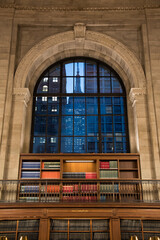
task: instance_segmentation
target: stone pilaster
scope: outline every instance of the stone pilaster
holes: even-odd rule
[[[154,174],[154,168],[153,164],[151,160],[151,150],[150,137],[148,121],[148,116],[146,96],[146,89],[144,88],[132,88],[130,91],[129,95],[132,105],[134,113],[134,124],[136,140],[137,152],[141,153],[140,154],[141,173],[141,177],[144,179],[152,179]]]

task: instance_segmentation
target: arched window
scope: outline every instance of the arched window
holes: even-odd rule
[[[61,153],[122,153],[129,152],[129,146],[127,120],[126,101],[126,95],[124,86],[120,78],[115,71],[105,64],[93,59],[77,58],[71,58],[57,63],[49,67],[40,77],[35,87],[33,109],[33,117],[31,139],[31,151],[35,153]]]

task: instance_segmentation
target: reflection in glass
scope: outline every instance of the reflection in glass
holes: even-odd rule
[[[100,106],[101,114],[112,114],[112,98],[110,97],[101,97],[100,100]]]
[[[76,61],[75,64],[75,70],[74,75],[77,76],[77,75],[81,76],[85,76],[85,63],[83,62]]]
[[[109,133],[113,131],[112,120],[112,116],[101,116],[101,131],[103,135]]]
[[[93,114],[98,114],[98,98],[96,97],[86,97],[86,107],[87,113],[88,115]]]
[[[97,78],[93,77],[86,77],[86,93],[97,93]]]
[[[75,116],[74,119],[74,135],[77,136],[82,136],[86,135],[85,130],[85,116]]]
[[[99,75],[102,76],[106,76],[104,77],[109,76],[110,76],[110,69],[107,67],[103,65],[100,65],[99,68]]]
[[[40,136],[38,135],[44,136],[46,131],[46,116],[35,116],[34,121],[34,136]]]
[[[47,101],[42,101],[42,97],[36,97],[35,110],[35,114],[46,114],[47,112]]]
[[[67,97],[69,96],[65,97],[62,97],[62,115],[72,115],[73,113],[73,97]]]
[[[88,61],[86,63],[86,76],[96,76],[97,74],[97,65],[94,63],[96,62]]]
[[[85,147],[86,145],[85,141],[85,137],[74,137],[74,152],[77,153],[85,153],[86,151]]]
[[[74,114],[77,115],[85,115],[85,97],[74,97]]]
[[[47,140],[47,152],[50,153],[58,153],[58,138],[54,136],[52,137],[48,137]]]
[[[59,98],[56,98],[56,99],[52,97],[48,97],[48,114],[57,115],[59,114]]]
[[[61,137],[61,152],[64,153],[72,153],[73,151],[73,137]]]
[[[66,77],[62,79],[62,92],[65,93],[73,93],[73,77]]]
[[[63,66],[63,76],[73,76],[73,63],[71,62],[67,62],[69,63],[65,63]]]
[[[98,134],[98,116],[87,116],[87,135],[90,136],[97,136]]]
[[[59,117],[57,116],[48,116],[47,129],[47,134],[49,135],[53,135],[57,136],[58,135],[59,121]]]
[[[96,137],[87,137],[87,152],[90,153],[98,153],[99,151],[99,139]]]
[[[44,153],[45,151],[45,140],[46,142],[45,137],[34,137],[33,140],[33,153]]]
[[[104,77],[106,78],[102,77],[100,79],[100,92],[103,93],[111,93],[111,83],[110,78]]]
[[[51,77],[56,76],[60,76],[60,65],[58,64],[55,66],[50,68],[49,73],[50,78]]]
[[[115,93],[122,93],[123,91],[121,86],[120,83],[116,77],[112,77],[112,92]]]
[[[83,77],[77,76],[75,77],[74,78],[74,93],[84,93],[85,91],[84,92],[85,87],[84,89],[85,83],[85,78]]]
[[[60,91],[60,78],[58,77],[50,77],[49,80],[49,92],[52,93],[59,93]]]
[[[64,136],[72,136],[73,134],[73,116],[62,116],[61,123],[61,135]]]

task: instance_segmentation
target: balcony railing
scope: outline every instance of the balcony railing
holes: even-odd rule
[[[92,203],[109,203],[113,202],[122,203],[142,202],[151,203],[160,203],[160,180],[62,180],[58,179],[56,180],[0,180],[0,202],[3,203],[29,202],[52,203]]]

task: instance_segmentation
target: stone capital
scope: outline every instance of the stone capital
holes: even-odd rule
[[[129,95],[130,100],[132,104],[132,106],[133,108],[135,104],[138,100],[140,96],[141,97],[145,95],[146,95],[146,88],[131,88]]]
[[[31,96],[30,92],[28,88],[14,88],[13,91],[13,97],[14,101],[23,102],[27,108],[27,105],[31,97]]]
[[[74,30],[75,40],[84,40],[85,39],[86,29],[86,25],[83,23],[76,23],[74,26]]]

